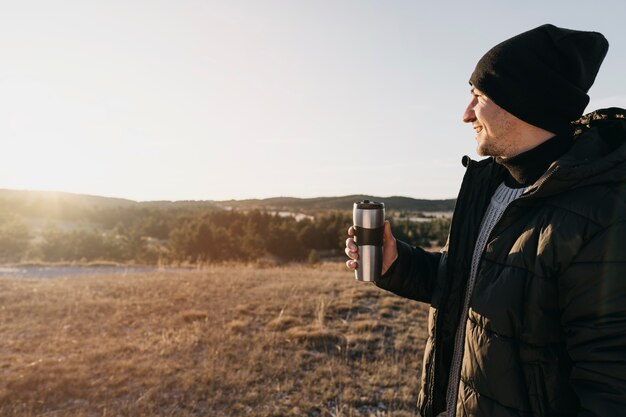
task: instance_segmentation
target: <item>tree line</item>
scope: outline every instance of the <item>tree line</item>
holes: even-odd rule
[[[122,263],[157,264],[189,264],[234,261],[248,262],[267,259],[277,262],[315,262],[324,257],[343,255],[347,229],[352,223],[351,212],[328,211],[314,217],[297,220],[291,216],[283,216],[258,210],[245,211],[177,209],[161,209],[118,207],[94,209],[77,222],[66,219],[47,220],[43,226],[34,227],[17,213],[0,212],[0,262],[83,262],[106,261]],[[392,220],[393,233],[396,237],[411,244],[425,247],[444,244],[449,226],[449,219],[434,219],[429,222],[420,223],[407,220]]]

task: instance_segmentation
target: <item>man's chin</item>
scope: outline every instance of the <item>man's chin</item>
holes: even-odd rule
[[[476,152],[478,156],[484,157],[497,156],[497,154],[491,149],[487,147],[484,147],[479,144],[476,149]]]
[[[482,156],[480,157],[488,156],[488,149],[485,149],[480,142],[479,142],[476,148],[476,151],[477,155]]]

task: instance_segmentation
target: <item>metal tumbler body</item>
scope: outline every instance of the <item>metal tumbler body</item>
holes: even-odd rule
[[[384,204],[379,202],[371,202],[367,200],[353,204],[353,220],[355,232],[354,242],[358,246],[359,256],[358,265],[355,271],[355,278],[360,281],[372,282],[377,280],[381,277],[382,267],[382,254],[384,227],[385,211]]]

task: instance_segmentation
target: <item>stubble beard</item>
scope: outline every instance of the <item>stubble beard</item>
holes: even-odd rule
[[[497,144],[497,138],[495,141],[491,138],[487,139],[489,140],[485,140],[479,143],[476,149],[477,154],[480,156],[487,157],[491,156],[496,157],[501,157],[504,153],[504,149],[500,149],[503,148]]]
[[[479,140],[476,151],[479,156],[488,156],[506,158],[515,154],[514,149],[515,147],[513,139],[515,136],[512,123],[503,118],[504,119],[499,120],[496,131],[501,133],[494,135],[490,135],[484,128],[478,135],[484,134],[486,136]]]

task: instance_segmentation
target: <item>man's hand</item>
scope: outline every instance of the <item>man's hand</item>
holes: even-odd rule
[[[390,222],[385,219],[383,241],[383,256],[382,275],[386,272],[397,258],[398,256],[396,242],[396,240],[392,234],[391,229]],[[351,259],[346,261],[346,265],[349,269],[354,270],[358,267],[358,261],[359,257],[358,248],[354,241],[355,230],[352,225],[348,230],[348,237],[346,240],[345,254]]]

